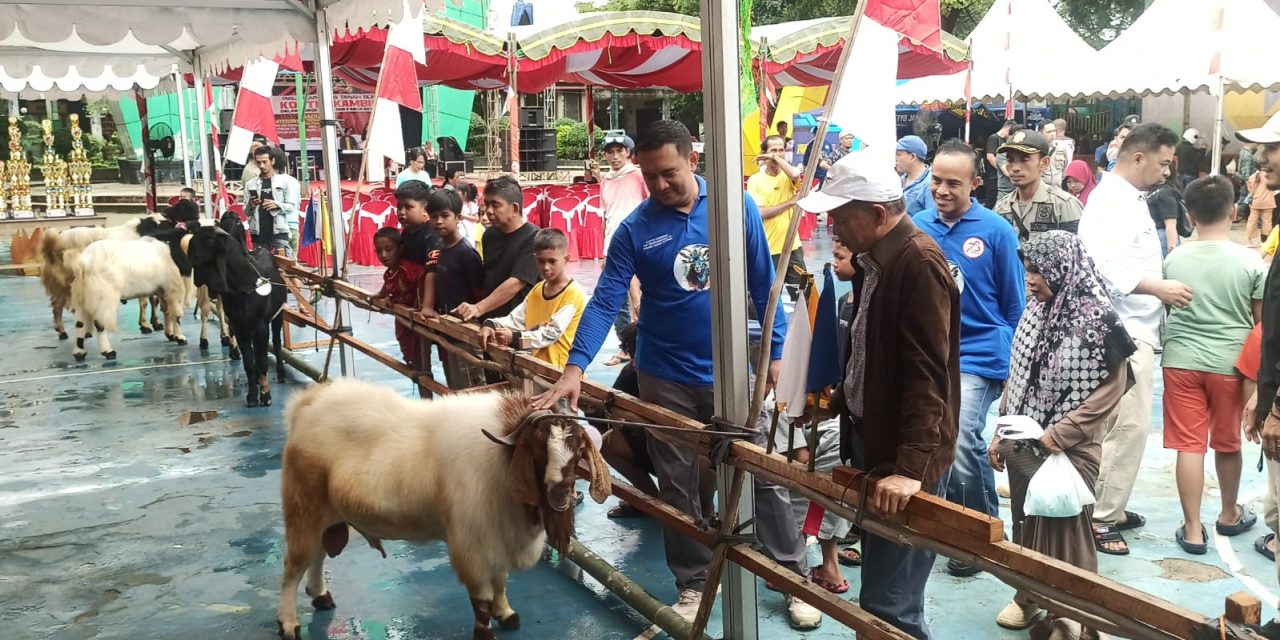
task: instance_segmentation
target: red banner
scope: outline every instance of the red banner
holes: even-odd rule
[[[337,119],[357,137],[362,137],[367,128],[374,101],[373,93],[361,91],[339,81],[335,81],[334,97]],[[299,99],[295,94],[293,81],[288,78],[287,82],[278,81],[271,101],[281,145],[285,148],[295,150],[299,148],[298,116]],[[313,93],[307,97],[305,105],[306,133],[309,149],[318,150],[321,144],[319,98]]]

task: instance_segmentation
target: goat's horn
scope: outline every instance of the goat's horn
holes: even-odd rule
[[[496,444],[503,445],[509,447],[514,447],[516,442],[516,436],[521,428],[518,427],[505,437],[496,436],[485,429],[481,429],[483,435]]]

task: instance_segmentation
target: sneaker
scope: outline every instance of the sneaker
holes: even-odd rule
[[[970,577],[982,572],[981,569],[977,567],[954,559],[950,559],[947,564],[947,569],[950,574],[956,577]]]
[[[823,620],[820,611],[798,598],[788,595],[786,600],[790,625],[797,630],[809,630],[818,628]]]
[[[672,607],[673,611],[691,623],[693,622],[701,605],[702,597],[702,592],[690,589],[685,589],[680,592],[677,602]]]
[[[1041,613],[1041,609],[1035,604],[1021,605],[1015,601],[1011,601],[997,616],[996,623],[1001,627],[1016,630],[1027,629]]]

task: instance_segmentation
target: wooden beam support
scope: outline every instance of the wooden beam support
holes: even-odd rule
[[[1225,616],[1228,621],[1243,625],[1257,625],[1261,623],[1262,603],[1260,599],[1250,593],[1241,591],[1227,597],[1225,605]]]

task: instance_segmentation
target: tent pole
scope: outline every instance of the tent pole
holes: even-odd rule
[[[1223,76],[1219,73],[1217,87],[1218,92],[1213,133],[1211,163],[1209,175],[1219,175],[1221,166],[1223,147],[1222,143],[1223,133],[1226,86]]]
[[[201,175],[203,183],[203,205],[206,218],[216,218],[213,207],[212,190],[214,186],[210,161],[207,119],[209,105],[205,104],[204,80],[200,61],[198,55],[193,57],[193,77],[197,99],[197,119]]]
[[[732,424],[748,424],[749,403],[747,339],[745,249],[743,212],[741,111],[739,39],[739,10],[737,2],[702,2],[700,12],[703,42],[704,118],[707,128],[706,165],[708,238],[710,242],[711,298],[711,326],[730,329],[713,332],[713,367],[715,415]],[[724,597],[722,603],[724,639],[729,640],[753,640],[758,637],[755,577],[740,566],[725,562]],[[717,472],[722,521],[745,522],[754,517],[753,480],[739,472],[736,484],[734,467],[720,465]],[[738,503],[730,506],[733,483],[740,493]],[[766,329],[762,349],[769,349],[771,331]],[[709,603],[704,601],[700,619],[709,614]]]
[[[188,133],[185,104],[185,95],[186,89],[184,75],[175,69],[173,73],[175,84],[179,116],[180,132],[180,147],[183,159],[182,164],[184,176],[184,186],[191,187],[191,174],[188,139]]]
[[[327,19],[327,11],[318,8],[316,12],[316,24],[317,38],[315,62],[315,69],[320,112],[320,122],[326,197],[330,214],[327,218],[333,249],[331,276],[340,280],[347,257],[347,234],[341,199],[340,164],[338,149],[336,110],[334,100],[330,45],[330,31]],[[353,352],[344,344],[338,344],[340,371],[343,376],[354,374]],[[335,300],[336,325],[340,327],[351,318],[349,304],[342,300]]]

